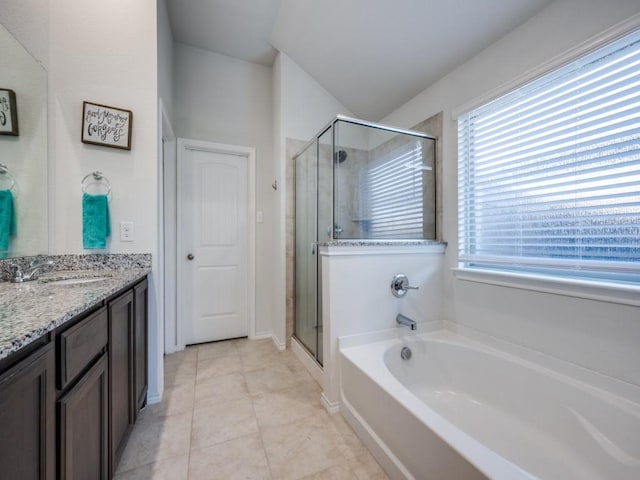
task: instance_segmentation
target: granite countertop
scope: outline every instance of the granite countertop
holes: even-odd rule
[[[143,278],[151,271],[150,266],[136,265],[135,268],[107,268],[103,266],[99,268],[58,270],[42,275],[38,280],[16,284],[8,282],[0,282],[0,359],[5,358],[81,313],[89,309],[125,287]],[[102,278],[99,280],[85,283],[69,284],[56,283],[57,279]]]

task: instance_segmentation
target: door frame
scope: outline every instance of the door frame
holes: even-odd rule
[[[185,153],[190,150],[203,151],[237,156],[247,159],[248,174],[247,197],[248,257],[247,261],[248,271],[247,298],[247,327],[249,339],[255,337],[255,289],[256,275],[255,271],[256,241],[256,149],[252,147],[240,146],[189,139],[177,138],[177,209],[177,246],[176,250],[177,266],[177,294],[176,343],[177,351],[185,348],[182,317],[183,315],[185,298],[182,287],[186,273],[185,264],[182,260],[185,253],[182,235],[183,230],[181,208],[184,201],[182,184],[183,166],[185,159]]]

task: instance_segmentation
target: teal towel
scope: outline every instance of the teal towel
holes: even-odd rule
[[[82,203],[83,237],[83,249],[102,249],[106,248],[106,238],[110,236],[111,232],[108,199],[107,195],[91,195],[83,192]]]
[[[8,253],[10,238],[11,236],[16,234],[16,222],[13,198],[11,190],[0,190],[0,258],[6,258]]]

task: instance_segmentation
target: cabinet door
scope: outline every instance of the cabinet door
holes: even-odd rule
[[[134,339],[133,334],[134,328],[133,291],[129,291],[108,303],[109,318],[109,364],[110,442],[110,472],[114,472],[126,443],[129,434],[134,422],[133,393],[134,385],[133,352]]]
[[[60,480],[108,480],[108,398],[107,355],[103,354],[101,358],[59,402],[60,420]]]
[[[135,404],[134,407],[135,418],[137,418],[138,414],[146,399],[148,380],[148,348],[147,344],[148,332],[148,283],[146,279],[134,287],[134,296],[135,318],[134,328],[135,332],[135,342],[134,346],[135,356],[134,381]]]
[[[53,345],[49,344],[38,350],[0,376],[0,451],[0,477],[9,479],[32,480],[55,480],[55,357]]]

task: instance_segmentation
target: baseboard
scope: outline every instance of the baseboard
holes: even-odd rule
[[[280,342],[280,341],[276,336],[275,334],[271,334],[271,337],[275,345],[278,350],[283,351],[286,349],[286,342]]]
[[[273,339],[272,340],[278,350],[282,351],[286,349],[286,343],[280,341],[273,332],[264,332],[260,333],[256,333],[247,337],[251,340]]]
[[[261,333],[257,333],[253,335],[250,335],[247,337],[251,340],[258,340],[272,338],[273,336],[272,332],[265,332]]]
[[[291,337],[291,350],[319,385],[322,387],[324,378],[323,370],[315,360],[299,342],[295,337]]]
[[[152,392],[154,393],[148,393],[147,398],[147,404],[153,404],[160,403],[162,400],[162,396],[161,394],[157,392]]]
[[[333,402],[329,401],[324,392],[322,392],[321,397],[321,402],[324,407],[330,415],[336,414],[341,412],[341,404],[338,402]]]

